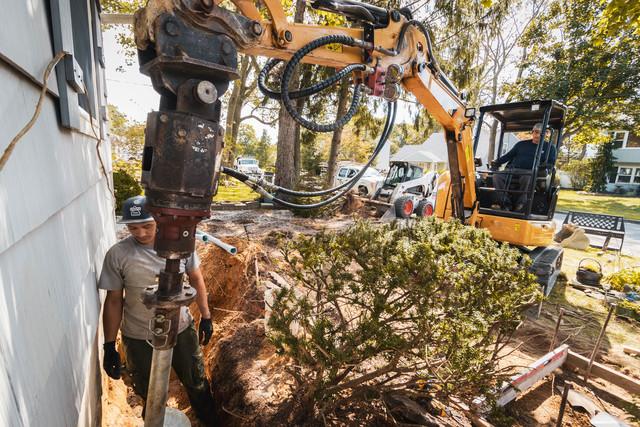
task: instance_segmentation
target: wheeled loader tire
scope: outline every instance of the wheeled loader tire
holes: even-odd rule
[[[434,209],[433,205],[430,201],[425,199],[426,200],[421,200],[418,204],[416,211],[417,216],[422,217],[428,217],[433,215],[434,213]]]
[[[409,218],[413,214],[415,206],[412,197],[408,196],[402,196],[395,200],[394,205],[396,217],[401,218]]]

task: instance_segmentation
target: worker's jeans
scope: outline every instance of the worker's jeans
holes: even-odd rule
[[[200,347],[196,330],[193,323],[189,327],[179,334],[177,338],[177,343],[173,350],[172,365],[174,371],[186,390],[192,407],[200,420],[206,422],[213,422],[213,400],[209,384],[204,372],[203,355]],[[144,340],[123,337],[123,345],[126,365],[126,369],[132,378],[134,391],[146,401],[149,380],[153,348]]]
[[[531,170],[527,169],[514,169],[506,169],[504,172],[515,172],[512,174],[497,174],[493,175],[493,182],[496,190],[503,190],[508,189],[507,184],[511,175],[512,179],[518,179],[518,184],[515,190],[527,191],[531,180]],[[496,191],[494,202],[510,209],[514,206],[524,205],[527,200],[527,197],[526,193],[511,194],[504,192]],[[529,173],[529,175],[521,175],[517,173]],[[515,204],[511,205],[511,200],[516,200]]]

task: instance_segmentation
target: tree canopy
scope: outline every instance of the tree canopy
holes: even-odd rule
[[[521,42],[531,48],[531,54],[527,62],[524,76],[520,81],[506,87],[508,93],[518,99],[539,99],[552,98],[563,102],[570,107],[564,135],[573,135],[614,128],[637,129],[640,124],[640,34],[630,25],[621,25],[614,31],[605,23],[607,14],[613,13],[606,4],[589,0],[571,0],[567,1],[553,1],[544,15],[533,25]],[[603,32],[602,25],[607,27]]]

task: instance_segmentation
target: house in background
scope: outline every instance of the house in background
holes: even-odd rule
[[[421,144],[411,145],[404,145],[395,154],[391,155],[390,161],[409,161],[425,168],[425,171],[442,171],[448,169],[448,154],[443,132],[438,132],[432,134],[426,141]],[[488,150],[490,133],[488,128],[482,127],[478,146],[474,155],[482,159],[483,168],[488,162]],[[506,153],[518,140],[514,134],[509,133],[505,133],[502,150],[502,154]],[[379,166],[378,169],[384,169]],[[496,142],[496,150],[498,145]]]
[[[607,191],[628,191],[626,192],[637,191],[640,187],[640,136],[628,131],[611,131],[609,134],[613,142],[613,153],[615,160],[616,172],[610,176],[610,182],[607,187]]]
[[[109,188],[111,177],[110,145],[106,137],[106,106],[99,3],[95,0],[0,0],[0,94],[0,153],[4,152],[10,141],[33,116],[41,92],[43,72],[58,52],[66,52],[50,76],[38,118],[31,130],[21,138],[0,173],[0,426],[42,426],[59,427],[100,425],[101,382],[99,332],[100,296],[97,289],[97,279],[106,251],[115,241],[114,205]]]

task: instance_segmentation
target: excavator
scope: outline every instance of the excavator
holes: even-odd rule
[[[159,110],[148,114],[142,163],[142,180],[147,198],[147,207],[159,225],[154,250],[167,262],[158,277],[158,285],[147,288],[143,302],[155,313],[150,325],[154,350],[147,404],[146,426],[161,426],[164,418],[172,350],[176,343],[179,310],[195,299],[195,290],[184,284],[179,261],[194,252],[197,224],[210,215],[211,198],[215,195],[221,173],[237,178],[271,201],[287,208],[315,208],[334,202],[354,186],[367,167],[350,180],[332,189],[317,191],[296,191],[264,182],[222,165],[223,131],[221,124],[221,98],[233,80],[238,78],[238,54],[271,57],[260,73],[258,85],[264,96],[279,100],[296,122],[312,131],[330,132],[343,126],[354,116],[364,96],[381,97],[387,106],[386,120],[367,168],[386,143],[395,121],[396,103],[403,89],[411,94],[443,127],[450,171],[440,175],[437,185],[436,216],[487,229],[496,240],[513,244],[528,252],[543,287],[548,288],[559,270],[562,251],[550,246],[555,228],[551,220],[555,203],[549,202],[544,213],[531,214],[538,178],[534,167],[528,210],[522,214],[488,209],[481,196],[487,185],[477,178],[473,134],[477,110],[466,106],[463,95],[442,71],[435,55],[429,29],[407,9],[390,10],[353,0],[312,0],[311,8],[345,17],[347,26],[324,26],[289,22],[279,0],[248,0],[150,0],[135,15],[134,32],[141,72],[150,77],[154,88],[161,96]],[[296,99],[311,96],[343,80],[350,78],[354,85],[351,102],[345,114],[328,123],[319,123],[296,110]],[[503,128],[521,130],[530,125],[529,119],[542,121],[545,129],[551,124],[556,131],[562,127],[562,115],[553,100],[514,107],[507,105],[480,109],[481,114],[492,114],[503,123]],[[335,74],[308,87],[291,90],[297,66],[302,63],[334,68]],[[300,204],[280,195],[295,196],[295,200],[328,196],[319,202]],[[281,67],[278,87],[270,87],[268,81],[274,79],[275,67]],[[553,200],[552,184],[541,197]],[[536,168],[542,154],[537,152]]]

